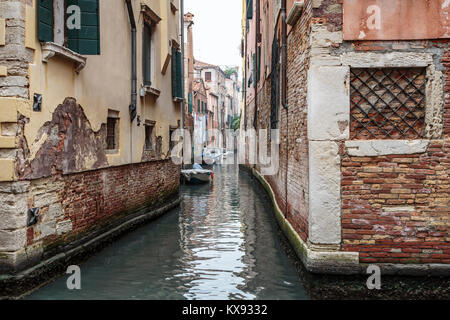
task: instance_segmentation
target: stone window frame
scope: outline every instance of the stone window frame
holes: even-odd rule
[[[156,121],[148,120],[146,120],[144,125],[145,131],[146,129],[145,135],[144,150],[147,151],[155,151],[156,144],[155,139],[156,141],[156,136],[155,131]],[[151,127],[150,136],[147,135],[147,131],[149,127],[150,129]],[[150,142],[151,146],[149,147],[148,143],[149,144]]]
[[[350,122],[350,68],[414,68],[421,67],[426,69],[426,88],[425,97],[426,101],[425,120],[425,128],[424,137],[420,139],[408,140],[397,139],[393,140],[383,140],[379,139],[369,140],[349,140],[349,131],[345,143],[346,152],[351,156],[373,156],[384,155],[424,153],[432,139],[438,139],[442,137],[443,129],[444,87],[443,73],[437,70],[431,53],[402,52],[376,53],[357,53],[353,52],[342,54],[341,59],[342,65],[348,70],[345,82],[348,92],[348,118]]]
[[[392,52],[384,53],[362,52],[348,52],[338,56],[320,54],[312,57],[308,74],[307,105],[309,153],[309,242],[313,245],[325,246],[330,250],[338,250],[342,240],[341,231],[341,158],[339,143],[344,141],[346,153],[351,156],[370,156],[416,154],[426,152],[431,140],[442,138],[443,130],[444,95],[444,82],[443,73],[437,69],[431,53],[415,52]],[[425,131],[425,138],[418,140],[350,140],[350,111],[351,107],[350,88],[350,70],[352,68],[394,68],[423,67],[427,69]]]

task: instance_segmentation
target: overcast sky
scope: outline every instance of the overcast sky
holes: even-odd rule
[[[194,14],[194,27],[193,31],[194,39],[194,54],[195,58],[201,61],[217,65],[241,66],[242,62],[239,49],[241,40],[241,24],[242,0],[185,0],[185,13],[190,12]]]

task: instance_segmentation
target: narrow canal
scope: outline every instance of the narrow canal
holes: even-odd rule
[[[306,293],[294,264],[284,251],[270,203],[255,180],[251,178],[247,172],[240,172],[238,166],[229,166],[215,167],[215,179],[213,185],[193,186],[181,186],[182,205],[158,219],[125,236],[81,265],[81,290],[69,291],[66,285],[67,276],[63,276],[30,295],[27,299],[308,299]]]

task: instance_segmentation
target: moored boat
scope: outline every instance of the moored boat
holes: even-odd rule
[[[213,178],[213,173],[211,170],[201,169],[189,169],[187,170],[181,170],[181,174],[185,182],[191,184],[200,184],[209,183]]]

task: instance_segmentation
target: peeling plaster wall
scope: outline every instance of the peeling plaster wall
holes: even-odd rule
[[[35,52],[34,62],[29,67],[30,97],[35,93],[43,94],[43,110],[39,113],[34,113],[25,127],[25,137],[29,143],[34,142],[43,125],[52,119],[53,111],[68,97],[74,97],[83,108],[93,130],[97,132],[106,122],[109,109],[119,111],[120,123],[120,148],[117,154],[107,154],[109,165],[118,165],[141,162],[145,137],[145,131],[143,126],[138,127],[135,121],[130,125],[128,107],[130,103],[130,68],[131,54],[130,45],[131,41],[130,28],[125,3],[121,1],[100,0],[100,28],[101,54],[88,56],[86,67],[77,75],[72,63],[58,57],[51,58],[48,63],[42,63],[42,51],[36,35],[36,0],[33,0],[33,6],[26,6],[27,46]],[[164,75],[161,71],[167,57],[167,48],[163,49],[172,40],[179,42],[177,29],[179,25],[179,10],[173,14],[168,1],[135,1],[132,2],[137,23],[137,32],[138,91],[143,83],[142,68],[142,33],[144,20],[141,11],[141,2],[144,2],[162,18],[152,34],[153,41],[161,50],[155,50],[154,79],[152,86],[161,91],[161,95],[156,99],[149,95],[138,97],[138,113],[143,121],[148,120],[156,121],[155,133],[163,139],[162,154],[167,154],[169,146],[169,125],[177,126],[177,119],[181,120],[181,104],[173,101],[172,97],[170,63]],[[118,41],[126,45],[118,46]]]
[[[41,128],[35,141],[30,143],[35,149],[30,151],[25,137],[21,137],[23,154],[23,158],[19,158],[17,171],[17,175],[22,179],[32,180],[50,176],[56,173],[68,174],[83,171],[87,169],[96,169],[108,167],[106,152],[106,126],[102,125],[99,131],[94,132],[81,106],[77,104],[75,99],[67,98],[64,102],[56,108],[52,115],[52,120],[48,122]],[[25,127],[27,121],[21,121]],[[35,148],[38,144],[39,148]]]

